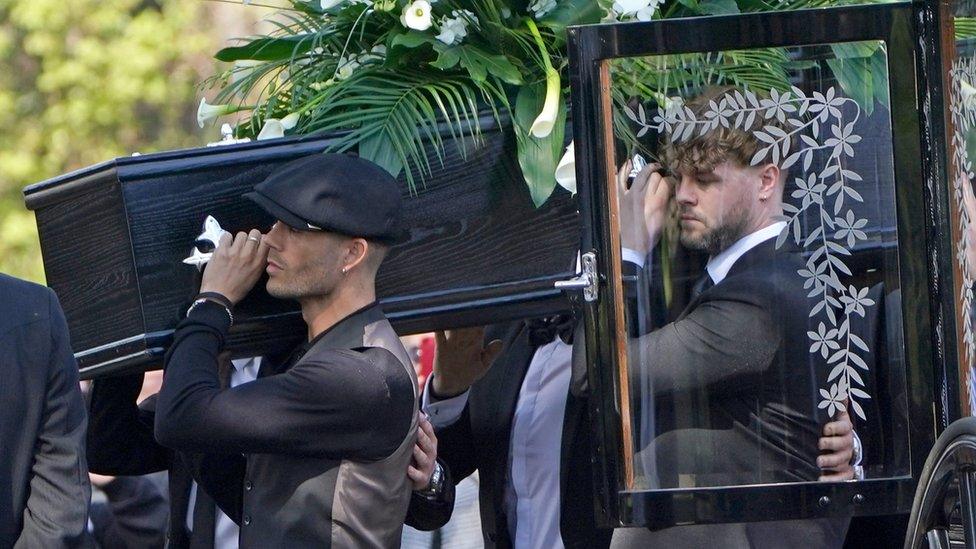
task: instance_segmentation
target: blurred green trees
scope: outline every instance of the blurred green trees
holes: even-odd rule
[[[211,55],[226,39],[220,24],[220,5],[192,0],[137,1],[133,0],[0,0],[0,271],[41,282],[44,277],[33,214],[24,208],[21,191],[25,185],[95,163],[127,154],[202,145],[217,133],[211,128],[205,134],[195,124],[196,105],[200,95],[196,85],[214,70]],[[240,15],[240,6],[229,6]]]

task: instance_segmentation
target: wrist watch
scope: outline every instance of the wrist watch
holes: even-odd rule
[[[419,495],[429,498],[435,498],[441,493],[444,483],[444,476],[443,469],[440,462],[435,461],[435,465],[428,484],[426,488],[416,491]]]

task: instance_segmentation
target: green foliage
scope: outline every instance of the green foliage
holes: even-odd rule
[[[293,133],[349,130],[334,145],[334,151],[357,149],[360,154],[386,167],[394,176],[404,171],[409,184],[427,177],[433,168],[425,155],[425,144],[433,143],[439,156],[445,145],[439,134],[444,125],[463,148],[469,138],[479,138],[479,116],[488,113],[496,117],[508,110],[523,83],[545,81],[551,57],[564,57],[565,25],[599,21],[601,12],[593,1],[566,0],[539,22],[542,32],[528,25],[526,8],[497,0],[442,0],[432,5],[433,27],[422,31],[405,27],[400,17],[407,0],[367,4],[349,1],[323,12],[300,0],[292,0],[290,8],[280,12],[274,32],[251,38],[217,53],[218,60],[238,62],[238,68],[222,72],[208,82],[220,88],[215,102],[239,102],[256,99],[253,115],[238,126],[238,134],[255,137],[268,119],[280,119],[297,112],[300,116]],[[462,19],[466,33],[454,41],[437,36],[446,19]],[[555,178],[548,172],[542,185],[553,189]],[[520,136],[520,149],[528,146],[533,138]],[[541,147],[549,148],[549,139]]]
[[[540,207],[553,192],[556,186],[556,181],[553,175],[562,154],[566,119],[566,110],[562,104],[558,110],[559,114],[552,132],[546,138],[535,138],[528,132],[536,116],[542,108],[545,100],[546,82],[540,82],[529,85],[523,86],[518,94],[514,116],[514,127],[518,144],[518,160],[535,206]]]
[[[539,206],[556,185],[552,170],[561,153],[563,127],[568,103],[568,87],[562,86],[558,100],[560,111],[552,134],[533,135],[528,129],[545,102],[545,87],[538,86],[557,71],[561,82],[567,82],[566,28],[570,25],[645,17],[651,12],[615,13],[613,0],[557,0],[550,11],[539,15],[528,8],[539,4],[516,0],[442,0],[430,3],[430,28],[410,28],[401,17],[412,0],[388,0],[370,3],[349,0],[323,11],[305,0],[286,0],[286,7],[278,14],[273,32],[246,39],[215,54],[218,60],[235,62],[239,65],[212,78],[209,83],[220,89],[216,101],[244,104],[253,114],[237,127],[238,135],[255,137],[268,119],[299,118],[291,133],[346,131],[333,150],[355,150],[397,175],[404,171],[411,186],[434,170],[424,151],[431,142],[440,156],[446,143],[437,128],[448,127],[455,140],[477,135],[477,113],[488,112],[515,120],[520,165],[534,200]],[[628,89],[616,99],[639,97],[652,103],[664,100],[666,90],[698,88],[707,84],[744,86],[754,89],[789,89],[788,70],[798,67],[780,48],[737,52],[668,56],[653,66],[642,60],[620,61],[614,71]],[[797,9],[852,4],[856,0],[663,0],[653,14],[654,19]],[[883,51],[852,52],[834,67],[843,86],[852,88],[860,101],[886,100],[871,79],[885,79]],[[453,41],[442,34],[461,20],[466,31]]]
[[[827,64],[848,96],[857,101],[868,116],[873,112],[875,102],[887,108],[888,104],[888,76],[886,54],[882,42],[861,42],[852,44],[837,44],[830,46],[836,58],[827,60]]]
[[[196,0],[139,1],[135,0],[0,0],[0,95],[0,205],[0,271],[43,282],[43,272],[33,215],[24,208],[21,190],[25,186],[80,167],[138,151],[143,152],[201,145],[206,139],[195,125],[196,85],[204,78],[199,71],[208,70],[204,55],[219,41],[204,5]]]

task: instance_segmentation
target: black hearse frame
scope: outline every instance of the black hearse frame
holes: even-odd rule
[[[937,434],[959,413],[956,385],[956,327],[952,293],[953,255],[946,184],[939,37],[936,3],[900,3],[894,4],[574,27],[569,30],[570,66],[581,213],[584,226],[582,251],[595,253],[599,280],[599,298],[585,304],[586,336],[592,411],[594,417],[596,509],[603,524],[609,526],[649,526],[908,513],[920,471]],[[622,316],[619,237],[613,187],[613,143],[608,61],[620,57],[853,42],[877,39],[887,44],[897,219],[899,271],[903,301],[911,474],[900,477],[836,483],[814,482],[710,488],[689,488],[639,491],[626,489],[631,467],[623,433],[626,401],[619,389],[625,352],[624,335],[614,330]]]

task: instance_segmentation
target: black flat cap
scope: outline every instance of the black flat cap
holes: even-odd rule
[[[374,163],[355,156],[329,153],[312,155],[288,162],[274,170],[265,180],[254,187],[254,191],[243,195],[281,221],[298,230],[319,230],[372,239],[387,243],[394,243],[402,239],[403,232],[399,223],[402,200],[396,180],[386,171]]]

